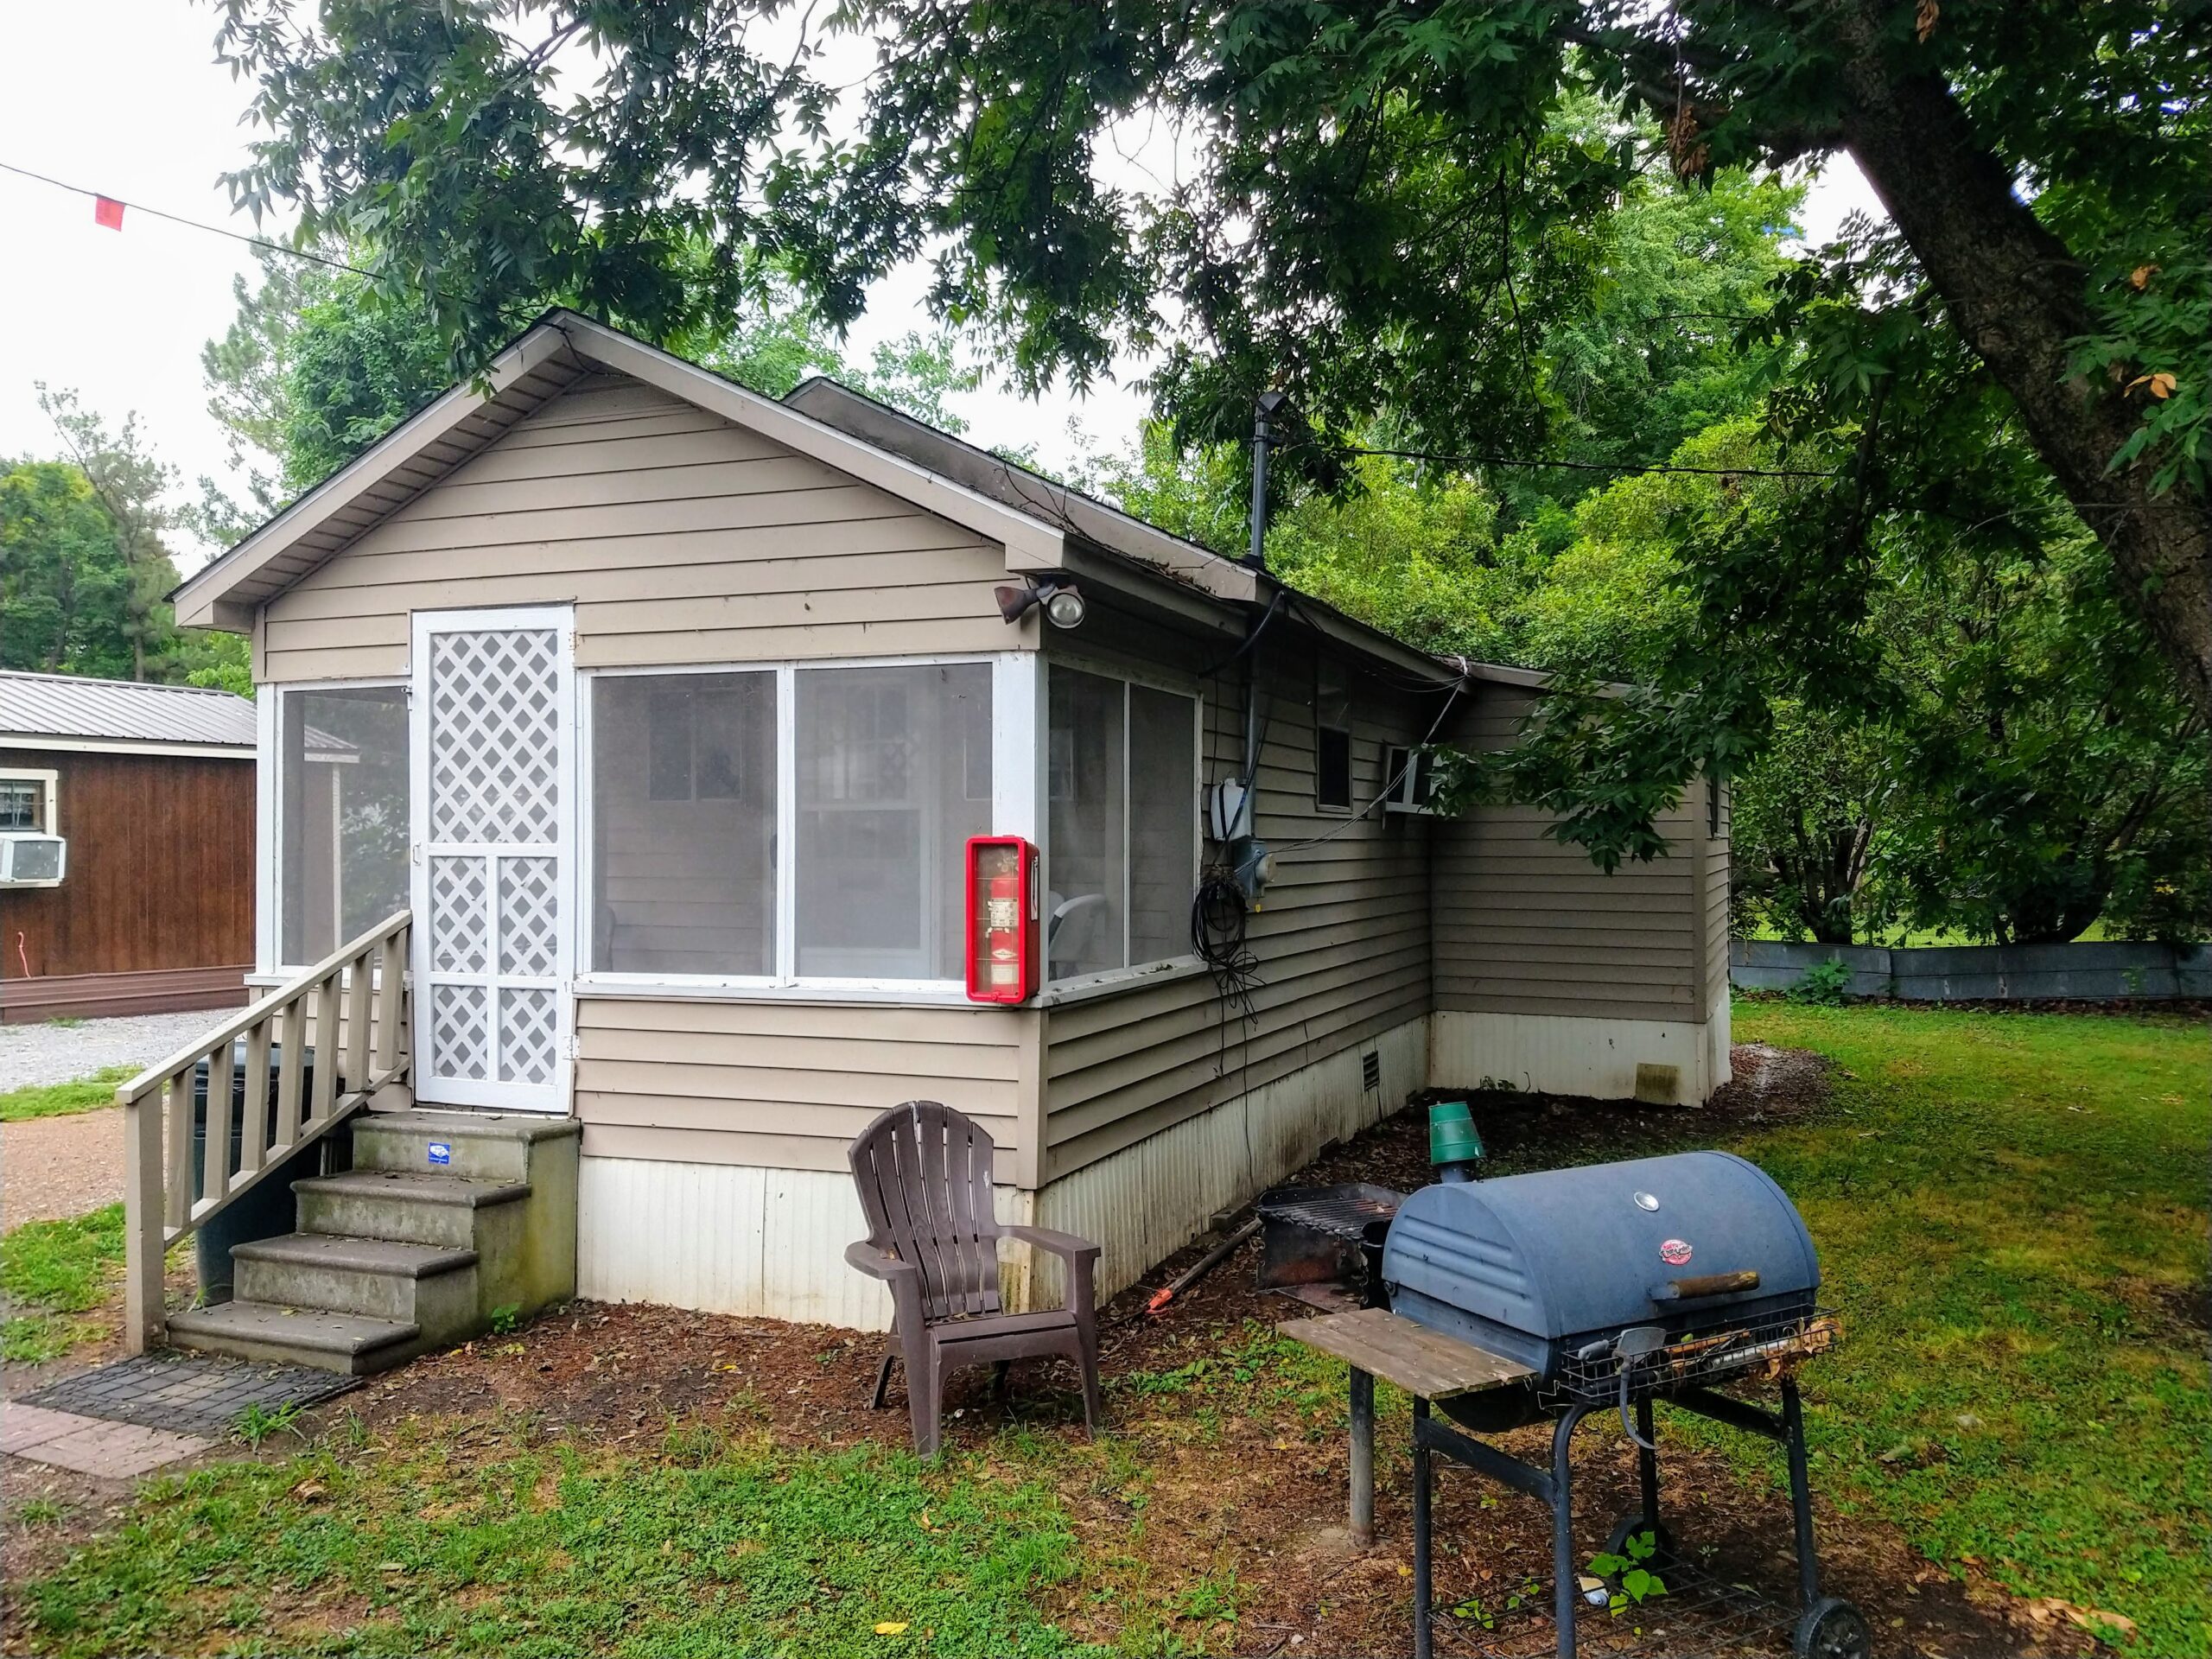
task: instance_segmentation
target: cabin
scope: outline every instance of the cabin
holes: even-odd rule
[[[1606,876],[1522,809],[1440,817],[1421,798],[1424,744],[1508,744],[1545,692],[1539,675],[1429,656],[1284,585],[821,378],[776,401],[572,313],[550,312],[492,362],[177,589],[180,621],[249,634],[258,695],[260,883],[254,981],[268,995],[205,1047],[255,1077],[287,1030],[318,1042],[314,1098],[276,1099],[233,1179],[356,1108],[386,1172],[462,1156],[497,1124],[527,1126],[543,1191],[573,1190],[573,1290],[587,1296],[882,1329],[888,1300],[843,1260],[865,1230],[845,1159],[849,1141],[888,1104],[943,1100],[989,1128],[1001,1212],[1099,1241],[1102,1294],[1126,1285],[1267,1185],[1430,1087],[1488,1085],[1693,1103],[1727,1077],[1726,803],[1694,786],[1667,823],[1669,856]],[[166,1215],[165,1244],[233,1194],[164,1174],[160,1102],[175,1113],[189,1057],[137,1089],[141,1208]],[[995,912],[1019,877],[969,862],[975,837],[1018,841],[1034,884]],[[139,1274],[143,1324],[159,1323],[158,1285]]]
[[[256,728],[252,702],[223,690],[0,671],[0,1023],[217,1008],[245,1003],[254,955]]]

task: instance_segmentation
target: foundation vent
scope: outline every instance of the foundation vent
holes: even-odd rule
[[[1370,1051],[1362,1055],[1362,1073],[1364,1090],[1370,1092],[1379,1091],[1381,1078],[1379,1051]]]

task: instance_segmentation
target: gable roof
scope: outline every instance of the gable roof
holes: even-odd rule
[[[255,704],[226,690],[0,671],[0,747],[94,747],[118,746],[183,753],[217,749],[251,756],[256,744]]]
[[[313,570],[372,525],[435,485],[586,374],[604,371],[631,377],[760,434],[1005,546],[1009,569],[1052,568],[1062,560],[1060,526],[1012,507],[722,377],[569,311],[550,311],[493,359],[480,379],[453,387],[177,588],[173,595],[181,624],[248,631],[254,608]]]
[[[1437,658],[1294,589],[1275,579],[825,378],[809,379],[781,402],[574,312],[552,308],[494,358],[478,379],[451,388],[183,583],[172,594],[180,624],[249,632],[256,608],[319,567],[367,530],[444,479],[585,376],[604,372],[629,377],[760,434],[1004,546],[1010,575],[1064,570],[1124,583],[1135,580],[1175,608],[1223,621],[1248,606],[1287,604],[1304,624],[1355,652],[1391,664],[1442,686],[1472,677],[1523,683],[1543,677]]]

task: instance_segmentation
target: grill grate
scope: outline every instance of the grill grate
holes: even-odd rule
[[[1357,1243],[1372,1224],[1390,1221],[1397,1211],[1401,1194],[1359,1183],[1339,1186],[1306,1189],[1284,1189],[1264,1196],[1256,1208],[1263,1220],[1298,1227],[1331,1237]]]
[[[1770,1376],[1803,1358],[1830,1351],[1839,1339],[1839,1326],[1831,1311],[1815,1308],[1751,1322],[1718,1321],[1688,1331],[1654,1353],[1629,1359],[1629,1400],[1661,1396],[1681,1388],[1705,1385],[1762,1370]],[[1570,1352],[1563,1356],[1553,1381],[1540,1392],[1548,1410],[1573,1403],[1605,1404],[1621,1398],[1621,1361],[1608,1351],[1586,1359]]]

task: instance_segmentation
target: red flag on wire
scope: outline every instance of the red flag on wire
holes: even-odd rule
[[[98,226],[120,232],[123,225],[124,204],[120,201],[102,196],[96,196],[95,217]]]

